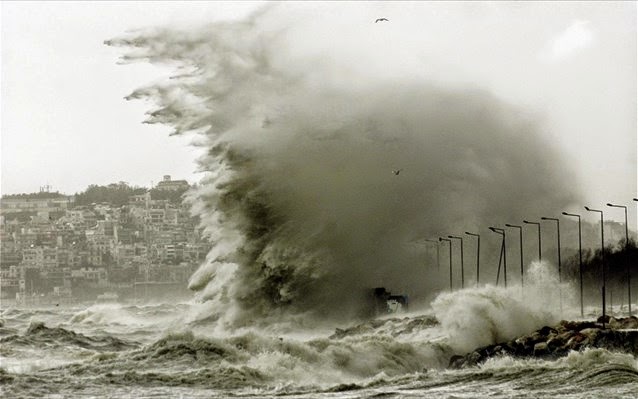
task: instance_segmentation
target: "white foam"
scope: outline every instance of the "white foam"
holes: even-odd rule
[[[558,284],[547,264],[534,263],[531,267],[523,297],[520,287],[501,288],[490,285],[478,288],[471,288],[439,295],[431,305],[448,339],[449,345],[459,353],[469,352],[479,347],[505,341],[533,331],[545,325],[555,324],[560,318],[560,309],[554,294],[558,291]]]

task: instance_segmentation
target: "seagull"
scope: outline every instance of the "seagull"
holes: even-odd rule
[[[388,22],[390,21],[386,18],[379,18],[375,20],[375,23],[377,23],[381,21],[388,21]]]
[[[397,170],[392,170],[392,173],[395,175],[399,175],[400,173],[403,169],[399,169]]]

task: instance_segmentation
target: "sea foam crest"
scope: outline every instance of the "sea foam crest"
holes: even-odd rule
[[[519,286],[505,288],[489,285],[478,288],[472,288],[440,294],[432,304],[434,312],[449,340],[449,345],[459,353],[469,352],[479,347],[506,341],[535,330],[545,325],[554,325],[561,317],[556,294],[560,287],[549,264],[534,262],[530,267],[524,290]],[[565,286],[561,288],[567,293],[569,287]]]

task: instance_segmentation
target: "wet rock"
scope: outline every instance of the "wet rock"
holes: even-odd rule
[[[466,356],[457,355],[455,355],[450,358],[448,368],[457,369],[462,368],[466,361]]]
[[[580,333],[584,335],[588,338],[593,341],[601,330],[602,329],[596,328],[585,328],[587,329],[580,330]]]
[[[610,317],[609,315],[601,315],[597,320],[598,323],[609,323]]]
[[[592,341],[593,346],[604,348],[611,350],[618,350],[631,353],[638,355],[638,331],[623,331],[608,329],[605,330],[601,330]]]
[[[621,324],[616,318],[612,317],[610,317],[609,322],[609,326],[607,327],[614,329],[622,328],[621,325]]]
[[[587,337],[583,334],[576,332],[569,339],[566,343],[563,348],[565,350],[578,350],[584,343],[588,342],[588,341]]]
[[[480,354],[478,352],[475,352],[471,353],[468,359],[468,360],[471,364],[475,364],[479,362],[482,358]]]
[[[543,335],[537,331],[533,333],[532,334],[530,337],[531,342],[534,343],[540,342],[545,340],[545,335]]]
[[[557,350],[562,349],[565,345],[567,341],[571,336],[574,332],[568,331],[563,333],[554,335],[549,338],[546,343],[549,351],[554,352]]]
[[[638,329],[638,317],[634,316],[632,316],[621,320],[620,323],[620,328],[625,329]]]
[[[480,348],[460,358],[454,357],[454,367],[465,367],[480,364],[492,356],[507,355],[519,357],[556,357],[563,356],[574,350],[581,350],[589,347],[604,348],[610,350],[627,352],[638,355],[638,318],[632,317],[615,319],[606,315],[606,328],[602,329],[602,325],[593,322],[563,321],[555,327],[546,326],[528,335],[524,335],[506,342],[499,343]]]
[[[557,333],[557,330],[553,328],[548,326],[544,326],[539,330],[538,331],[541,335],[546,336],[547,336],[552,333],[555,334]]]
[[[516,340],[514,340],[507,342],[503,347],[503,353],[508,354],[519,356],[523,354],[525,349],[525,347],[517,342]]]
[[[560,322],[560,325],[566,329],[564,330],[571,331],[579,331],[585,328],[596,328],[600,327],[595,323],[593,322],[589,322],[569,321],[564,320]]]
[[[535,356],[541,356],[545,355],[549,353],[548,344],[544,342],[540,342],[534,345],[533,354]]]

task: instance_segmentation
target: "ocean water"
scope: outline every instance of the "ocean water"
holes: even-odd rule
[[[419,54],[429,47],[415,38],[436,37],[439,32],[390,32],[391,25],[352,22],[369,4],[348,3],[349,13],[328,2],[305,9],[300,3],[268,6],[245,18],[199,26],[138,28],[105,42],[122,50],[121,63],[144,62],[171,68],[170,76],[155,82],[144,82],[126,98],[149,101],[146,123],[163,125],[176,134],[194,134],[194,146],[205,150],[197,161],[204,178],[185,197],[212,248],[188,284],[196,293],[191,303],[118,304],[36,309],[2,308],[0,334],[0,386],[2,397],[224,398],[231,397],[352,398],[476,398],[638,398],[638,363],[633,355],[592,349],[555,360],[494,358],[474,368],[448,370],[450,356],[522,335],[578,314],[572,300],[574,291],[558,285],[555,267],[526,266],[525,292],[488,286],[440,294],[430,302],[430,295],[448,285],[448,275],[424,262],[423,238],[546,214],[558,214],[579,201],[567,159],[543,136],[544,127],[526,112],[493,95],[492,86],[466,85],[466,77],[449,86],[438,81]],[[349,317],[366,306],[362,292],[382,285],[422,301],[409,312],[365,320]],[[433,26],[422,18],[446,18],[444,25],[455,31],[467,21],[437,12],[438,2],[422,2],[413,11],[419,28]],[[481,279],[497,275],[498,245],[483,242]],[[460,15],[467,15],[464,4],[444,4]],[[458,269],[454,271],[454,286],[460,286]],[[560,300],[566,309],[558,315]]]
[[[556,360],[493,358],[478,366],[459,370],[447,369],[449,358],[455,353],[463,353],[464,346],[485,343],[477,335],[483,335],[490,319],[492,336],[517,334],[505,324],[518,322],[516,318],[533,318],[533,312],[500,303],[504,290],[490,287],[440,295],[429,308],[402,314],[393,314],[358,323],[329,327],[317,324],[312,328],[291,328],[291,324],[273,325],[268,328],[245,328],[223,332],[215,326],[217,322],[192,317],[201,311],[199,303],[162,303],[142,305],[108,304],[32,309],[5,308],[0,315],[0,390],[5,398],[90,398],[206,398],[227,397],[354,398],[367,397],[409,398],[413,397],[458,398],[490,397],[495,398],[638,398],[638,359],[630,354],[593,349],[573,353]],[[495,321],[490,303],[507,314],[512,320]],[[471,303],[466,314],[458,310],[462,303]],[[452,310],[458,315],[454,320],[442,316]],[[467,317],[469,313],[486,315],[484,319]],[[478,297],[487,298],[481,308]]]

